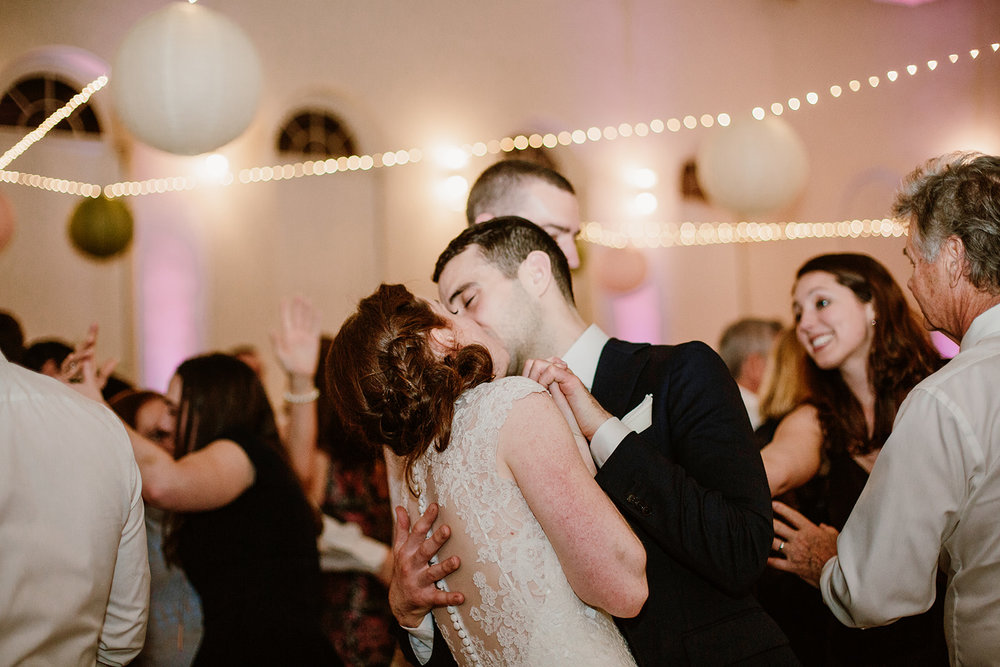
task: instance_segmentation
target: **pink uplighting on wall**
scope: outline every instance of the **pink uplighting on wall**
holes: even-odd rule
[[[197,312],[200,301],[200,275],[195,250],[177,236],[161,233],[148,238],[148,248],[143,257],[144,264],[140,287],[143,306],[141,317],[143,348],[142,354],[144,385],[163,392],[179,363],[199,350],[199,337]]]
[[[614,324],[611,335],[629,341],[640,342],[659,343],[661,338],[659,299],[656,286],[650,282],[633,291],[611,299],[612,320]]]

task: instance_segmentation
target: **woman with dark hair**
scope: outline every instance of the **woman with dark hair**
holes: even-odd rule
[[[150,600],[145,642],[141,652],[132,664],[136,667],[158,667],[191,665],[202,636],[202,617],[200,600],[181,568],[168,564],[163,553],[163,542],[165,511],[146,503],[144,507],[147,549],[150,573]],[[133,390],[120,393],[109,402],[110,407],[125,424],[172,455],[174,450],[175,411],[169,401],[160,393],[148,390]]]
[[[809,260],[798,270],[793,291],[793,311],[797,337],[807,355],[804,367],[805,401],[782,420],[761,453],[773,497],[795,489],[796,508],[813,521],[842,528],[863,489],[880,450],[890,432],[898,408],[912,387],[940,367],[940,358],[916,314],[910,309],[901,289],[883,265],[865,254],[825,254]],[[921,616],[904,619],[886,628],[859,630],[845,628],[824,608],[819,618],[826,641],[821,651],[796,640],[811,631],[803,610],[785,609],[786,614],[798,627],[783,626],[800,658],[811,664],[927,665],[948,664],[940,617],[941,599],[933,609]],[[775,538],[776,557],[782,557],[783,542]],[[769,609],[782,623],[780,604]],[[776,513],[781,514],[782,503],[775,503]]]
[[[171,513],[165,540],[165,553],[179,562],[202,600],[204,631],[194,665],[341,665],[321,629],[319,619],[319,565],[316,541],[318,521],[284,455],[269,401],[257,375],[245,364],[226,354],[210,354],[183,361],[169,385],[167,397],[177,408],[174,456],[129,428],[129,433],[142,478],[144,500]],[[99,383],[92,361],[96,333],[93,329],[86,344],[69,362],[83,367],[83,391],[95,399]]]
[[[463,565],[438,586],[465,592],[465,605],[434,610],[436,622],[459,664],[558,664],[631,665],[635,662],[610,616],[633,617],[639,612],[647,594],[644,549],[609,499],[596,484],[591,456],[574,434],[557,404],[561,396],[525,377],[503,377],[509,359],[503,347],[469,318],[454,315],[438,304],[418,299],[400,285],[383,285],[341,326],[326,361],[332,397],[345,422],[358,430],[369,443],[386,446],[392,496],[413,514],[437,502],[441,520],[452,527],[451,537],[439,553],[443,559],[458,555]]]

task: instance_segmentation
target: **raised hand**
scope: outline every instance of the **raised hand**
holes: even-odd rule
[[[63,361],[60,367],[59,378],[62,382],[69,384],[81,394],[99,402],[103,402],[102,390],[119,361],[110,358],[98,367],[96,360],[96,348],[98,329],[97,323],[90,325],[84,339]]]
[[[775,515],[783,518],[784,522],[774,518],[774,529],[775,535],[771,552],[778,554],[768,558],[767,565],[779,570],[793,573],[812,585],[818,587],[823,567],[828,560],[837,555],[837,538],[839,534],[837,530],[825,524],[816,525],[799,512],[778,501],[773,501],[772,505]]]
[[[393,544],[393,573],[389,591],[389,602],[393,615],[402,626],[412,628],[418,627],[426,615],[434,608],[461,604],[465,601],[463,593],[440,591],[434,583],[457,570],[460,565],[459,556],[453,556],[437,564],[430,564],[430,560],[450,537],[450,527],[442,524],[428,537],[429,532],[438,515],[438,504],[431,504],[411,528],[407,511],[401,506],[395,507],[396,517]]]
[[[271,340],[277,359],[288,376],[299,376],[312,378],[316,371],[319,358],[320,331],[318,314],[309,301],[302,297],[298,297],[282,300],[280,307],[280,329],[271,334]]]

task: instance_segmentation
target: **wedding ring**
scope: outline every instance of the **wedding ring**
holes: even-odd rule
[[[782,552],[785,545],[785,541],[781,541],[779,545],[778,550],[780,552]]]

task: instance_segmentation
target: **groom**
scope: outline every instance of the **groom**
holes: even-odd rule
[[[442,303],[452,311],[470,316],[505,344],[512,360],[507,374],[521,373],[527,360],[560,356],[591,394],[573,389],[574,378],[561,375],[561,367],[536,364],[532,374],[564,384],[598,468],[597,481],[634,528],[647,550],[648,602],[635,619],[616,619],[639,664],[797,664],[783,634],[748,592],[763,569],[772,541],[770,498],[763,468],[737,388],[721,359],[701,342],[668,347],[634,344],[608,338],[598,327],[586,324],[575,308],[567,260],[554,241],[540,228],[522,218],[504,217],[464,230],[438,258],[434,274]],[[433,590],[433,582],[459,567],[456,557],[430,567],[426,562],[448,536],[448,527],[439,527],[430,538],[424,539],[434,514],[420,518],[407,536],[408,518],[401,513],[395,548],[397,563],[389,599],[401,624],[413,627],[434,606],[460,603],[462,595]],[[438,665],[448,650],[437,640],[430,656]]]

